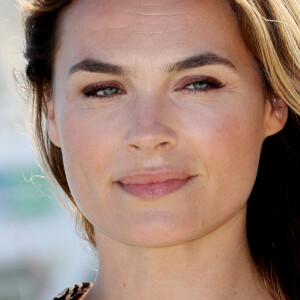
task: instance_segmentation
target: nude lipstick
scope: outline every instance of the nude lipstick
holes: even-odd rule
[[[150,199],[159,198],[165,196],[174,192],[180,189],[188,183],[194,176],[178,171],[164,171],[166,172],[146,173],[137,173],[120,178],[117,182],[122,189],[126,192],[134,196],[145,199]]]

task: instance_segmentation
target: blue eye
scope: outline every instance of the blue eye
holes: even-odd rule
[[[97,85],[90,86],[86,88],[83,90],[83,94],[87,97],[95,97],[104,98],[113,97],[117,95],[125,93],[122,90],[115,86],[107,85],[99,85],[95,84]]]
[[[114,87],[105,87],[107,88],[99,89],[95,94],[98,96],[106,96],[115,94],[119,94],[120,92],[120,90],[118,88]]]
[[[198,81],[198,82],[191,83],[185,86],[187,87],[184,88],[189,89],[200,90],[207,89],[209,87],[209,83],[205,82],[203,83]]]
[[[187,84],[186,83],[183,87],[184,90],[189,90],[196,93],[197,92],[205,92],[211,89],[216,89],[224,87],[226,85],[224,85],[219,81],[213,78],[210,77],[206,77],[208,78],[195,79]]]

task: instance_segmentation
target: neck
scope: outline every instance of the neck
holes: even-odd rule
[[[100,264],[98,276],[94,286],[87,299],[92,300],[139,299],[251,299],[270,299],[257,272],[249,251],[246,235],[245,210],[241,212],[225,224],[202,237],[181,244],[165,247],[151,248],[125,244],[102,234],[97,236],[97,243],[100,247]]]

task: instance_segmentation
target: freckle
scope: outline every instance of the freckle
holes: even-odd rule
[[[124,287],[126,287],[126,283],[124,281],[123,286]]]

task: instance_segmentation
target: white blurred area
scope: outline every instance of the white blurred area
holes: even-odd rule
[[[41,174],[36,164],[33,150],[24,123],[24,102],[17,92],[12,70],[22,71],[24,67],[24,61],[22,57],[23,42],[20,17],[15,0],[1,0],[0,13],[0,300],[50,300],[66,287],[82,281],[93,281],[96,275],[96,261],[76,235],[73,222],[56,201],[49,190],[46,179],[35,177],[34,183],[30,182],[31,176]]]

